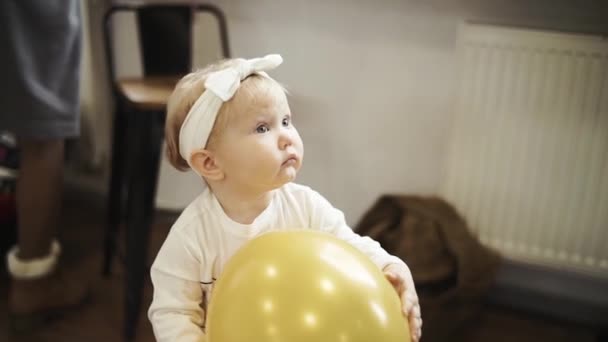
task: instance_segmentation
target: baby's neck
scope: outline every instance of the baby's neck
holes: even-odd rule
[[[228,217],[234,221],[243,224],[251,224],[269,205],[272,199],[273,191],[271,191],[260,193],[239,193],[225,189],[213,189],[214,194]]]

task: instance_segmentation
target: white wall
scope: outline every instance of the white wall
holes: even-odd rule
[[[305,163],[298,181],[316,188],[345,212],[349,222],[354,223],[365,209],[382,193],[433,193],[438,189],[445,152],[446,136],[450,114],[450,93],[453,87],[452,44],[455,32],[451,27],[457,22],[440,15],[430,16],[424,8],[412,12],[402,5],[373,7],[343,3],[307,2],[257,2],[255,6],[252,2],[230,2],[221,4],[228,17],[234,56],[252,57],[274,52],[283,54],[285,63],[271,75],[288,87],[295,123],[305,142]],[[195,194],[186,186],[180,186],[183,195],[175,198],[175,184],[183,184],[163,166],[159,191],[159,204],[166,205],[173,199],[178,206],[184,203],[183,199]]]
[[[577,31],[607,32],[606,7],[590,0],[574,2],[569,1],[469,0],[454,1],[440,0],[328,1],[216,0],[211,2],[223,9],[227,16],[233,56],[253,57],[269,53],[281,53],[286,61],[271,75],[288,87],[296,124],[305,142],[305,164],[298,181],[317,189],[346,214],[349,223],[355,224],[366,209],[383,193],[436,193],[440,185],[445,161],[456,80],[455,43],[458,24],[465,19]],[[166,207],[181,207],[193,197],[198,189],[195,176],[184,178],[162,163],[157,204]]]

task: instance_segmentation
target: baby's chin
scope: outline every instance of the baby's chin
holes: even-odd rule
[[[293,182],[297,177],[298,169],[293,169],[289,170],[284,170],[281,172],[285,173],[282,176],[278,186],[276,187],[280,187],[286,184]]]

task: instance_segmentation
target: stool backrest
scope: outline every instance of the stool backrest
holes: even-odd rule
[[[222,11],[213,5],[205,4],[120,4],[111,6],[106,12],[104,18],[104,44],[111,83],[114,84],[115,76],[115,63],[112,49],[110,19],[116,12],[133,12],[136,16],[136,22],[140,40],[139,46],[142,58],[142,64],[144,76],[182,75],[191,71],[192,59],[192,52],[193,18],[196,13],[206,12],[214,16],[218,21],[222,54],[224,58],[230,57],[226,18]]]
[[[193,13],[191,8],[187,6],[148,6],[140,8],[137,14],[137,24],[139,32],[143,69],[144,75],[174,75],[185,74],[191,70],[192,38],[192,21]]]

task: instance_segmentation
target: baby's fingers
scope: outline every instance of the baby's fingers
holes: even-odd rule
[[[416,307],[418,311],[417,315],[420,316],[420,309],[418,297],[414,293],[408,292],[406,292],[402,299],[404,314],[406,314],[409,316]]]
[[[419,310],[414,309],[411,314],[408,318],[412,342],[418,342],[421,336],[422,320],[421,316],[414,313],[419,312]]]
[[[403,282],[400,277],[395,274],[391,272],[386,272],[384,273],[386,278],[391,284],[397,292],[398,294],[402,293],[404,289],[404,285]]]

